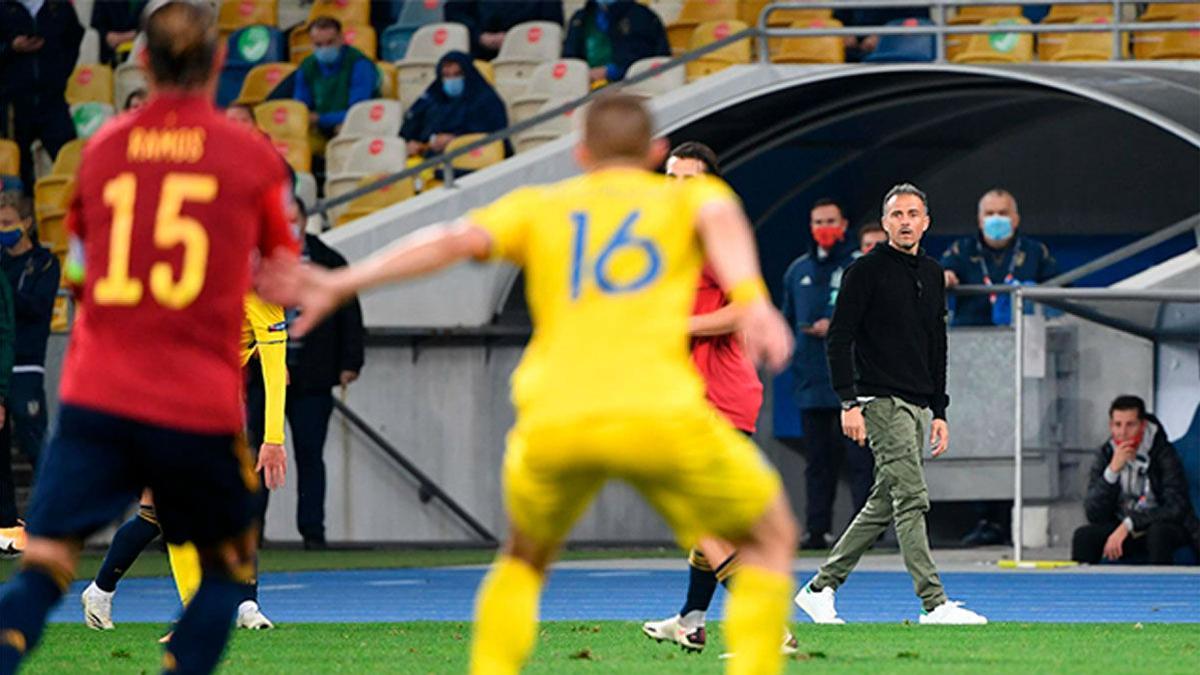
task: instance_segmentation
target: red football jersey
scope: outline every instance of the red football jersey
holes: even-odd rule
[[[691,341],[692,359],[705,381],[707,398],[737,429],[754,433],[763,398],[763,386],[752,363],[744,354],[739,336],[734,333],[719,336],[693,337]],[[728,301],[710,265],[704,264],[693,310],[694,315],[711,313],[727,305]]]
[[[256,250],[267,256],[280,247],[296,252],[298,247],[290,228],[290,179],[278,154],[260,133],[223,118],[203,96],[156,96],[141,109],[115,118],[86,145],[66,223],[72,237],[71,268],[82,261],[84,271],[77,317],[66,357],[60,397],[64,402],[169,428],[198,433],[232,433],[243,427],[238,353],[244,298],[251,284],[252,253]]]

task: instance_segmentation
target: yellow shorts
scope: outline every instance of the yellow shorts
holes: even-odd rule
[[[701,536],[714,535],[735,541],[743,539],[782,489],[781,479],[754,444],[705,404],[697,404],[694,408],[599,416],[576,420],[517,424],[509,434],[503,472],[506,509],[519,531],[547,545],[561,542],[607,480],[619,478],[638,490],[668,522],[682,546],[691,547]]]

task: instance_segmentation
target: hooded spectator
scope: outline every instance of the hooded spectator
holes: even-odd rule
[[[508,124],[504,103],[492,87],[477,70],[470,55],[453,50],[442,57],[437,64],[437,78],[407,112],[400,133],[408,142],[409,155],[439,155],[454,138],[465,134],[494,132],[505,128]]]

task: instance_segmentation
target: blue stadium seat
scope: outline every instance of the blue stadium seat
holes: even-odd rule
[[[231,34],[227,41],[228,53],[225,66],[222,70],[218,86],[217,99],[218,105],[222,107],[226,106],[237,98],[247,73],[258,64],[287,61],[286,41],[282,33],[276,28],[262,25],[255,25],[243,28]]]
[[[408,44],[416,30],[422,26],[443,21],[443,10],[444,0],[407,0],[400,9],[398,18],[394,24],[385,29],[380,39],[380,58],[385,61],[395,62],[404,58]]]
[[[863,61],[872,62],[933,62],[936,58],[935,39],[933,35],[886,35],[881,37],[877,48],[865,57]],[[929,19],[908,18],[889,21],[887,25],[892,26],[904,26],[933,25]]]

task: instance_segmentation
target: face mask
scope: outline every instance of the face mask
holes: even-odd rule
[[[844,238],[845,230],[839,227],[827,227],[812,227],[812,232],[813,238],[820,248],[827,250],[831,249]]]
[[[0,231],[0,246],[6,247],[6,248],[14,246],[20,241],[23,235],[23,231],[19,229],[12,230]]]
[[[465,87],[465,80],[461,77],[448,78],[444,77],[442,81],[443,89],[444,93],[449,97],[456,98],[462,95]]]
[[[985,218],[983,224],[983,232],[986,237],[994,241],[1004,241],[1010,238],[1014,231],[1011,217],[999,215],[992,215]]]
[[[340,54],[340,47],[336,46],[327,46],[314,49],[314,55],[318,62],[327,65],[333,64],[337,61]]]

